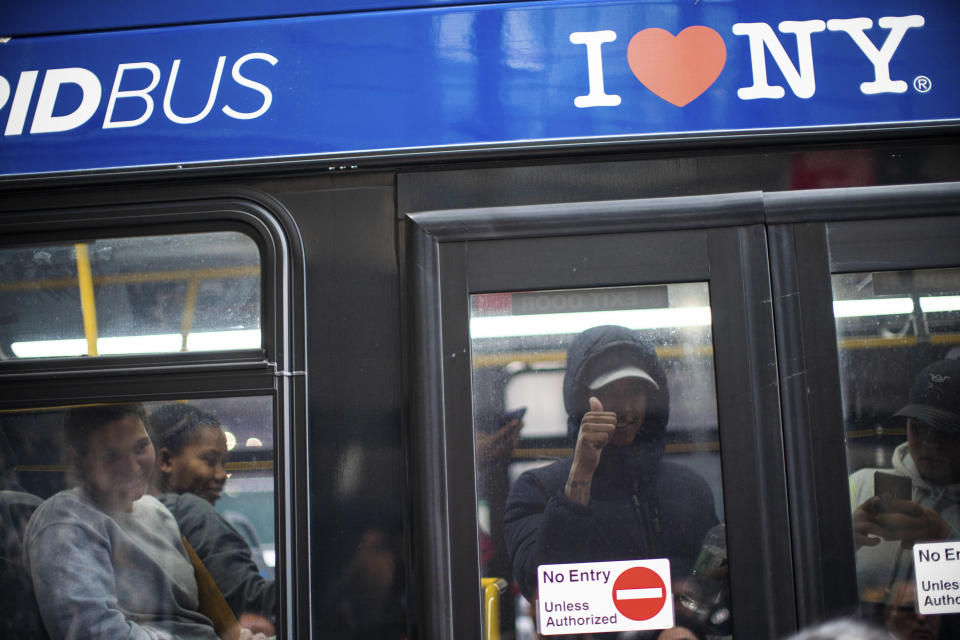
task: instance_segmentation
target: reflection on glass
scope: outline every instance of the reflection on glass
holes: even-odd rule
[[[197,608],[188,593],[204,585],[188,559],[180,536],[185,536],[233,612],[247,628],[273,633],[276,617],[272,403],[269,397],[249,397],[119,405],[92,405],[53,409],[28,409],[0,412],[0,489],[0,538],[4,571],[0,575],[0,628],[6,637],[41,637],[39,624],[59,635],[71,625],[102,629],[112,637],[131,625],[144,625],[153,632],[180,637],[218,638],[209,621],[219,622],[214,612]],[[227,447],[227,431],[245,438],[258,437],[266,444],[253,450]],[[95,604],[116,600],[120,609]]]
[[[731,637],[731,626],[708,288],[704,282],[647,286],[472,295],[471,335],[481,573],[486,578],[503,578],[522,595],[501,602],[501,632],[520,638],[533,638],[535,633],[565,634],[562,617],[545,615],[539,606],[536,570],[541,565],[669,557],[675,598],[676,623],[706,637]]]
[[[0,250],[0,359],[112,355],[260,348],[260,254],[252,239],[238,232],[205,233],[105,239],[82,243]]]
[[[960,613],[960,606],[937,608],[942,596],[957,596],[960,592],[931,589],[932,581],[920,579],[914,561],[914,546],[956,539],[960,528],[960,359],[960,269],[931,269],[927,270],[852,273],[833,275],[833,292],[839,349],[858,584],[863,614],[903,638],[955,638],[960,632],[955,616],[933,614]]]

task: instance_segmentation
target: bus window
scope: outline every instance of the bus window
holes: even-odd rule
[[[11,410],[0,413],[0,456],[3,464],[0,497],[4,569],[0,582],[7,621],[22,634],[41,623],[55,634],[74,622],[104,629],[143,625],[156,631],[194,637],[217,637],[205,616],[217,625],[230,620],[194,600],[197,590],[211,587],[186,551],[192,548],[233,614],[246,625],[266,631],[275,629],[277,611],[274,542],[273,409],[270,397],[239,397],[167,402],[86,405],[60,408]],[[114,599],[119,609],[95,605]]]
[[[0,359],[13,359],[252,349],[260,347],[260,260],[258,247],[251,238],[234,230],[204,233],[98,239],[93,241],[2,249],[0,253],[0,327]]]
[[[956,637],[960,630],[955,616],[939,615],[928,596],[939,596],[925,589],[931,582],[922,580],[914,563],[913,546],[955,538],[960,526],[960,322],[960,268],[836,274],[832,279],[834,306],[838,340],[859,596],[864,613],[902,637]]]
[[[530,638],[534,632],[563,636],[577,619],[539,599],[537,570],[540,565],[659,558],[669,558],[676,623],[703,635],[732,636],[727,566],[709,292],[707,283],[673,283],[660,285],[478,294],[471,297],[470,336],[471,340],[481,576],[506,579],[514,597],[502,600],[502,632]]]

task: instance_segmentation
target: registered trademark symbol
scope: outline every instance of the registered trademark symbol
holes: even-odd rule
[[[926,93],[930,91],[932,87],[932,82],[930,78],[923,75],[918,75],[913,81],[913,86],[915,90],[919,93]]]

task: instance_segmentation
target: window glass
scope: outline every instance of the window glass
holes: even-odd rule
[[[864,613],[902,637],[953,638],[960,634],[955,615],[938,615],[952,608],[938,605],[960,596],[960,589],[926,576],[930,563],[914,564],[914,547],[956,539],[960,526],[960,359],[960,268],[834,274],[832,281],[839,351],[859,594]],[[952,612],[960,612],[960,606],[953,605]]]
[[[539,598],[537,568],[541,565],[668,558],[673,586],[676,623],[704,637],[732,637],[709,296],[707,283],[673,283],[651,286],[480,294],[471,297],[471,337],[481,575],[486,579],[500,578],[510,587],[501,603],[501,633],[525,637],[569,634],[570,626],[585,623],[586,611],[567,611]]]
[[[0,249],[0,359],[206,351],[260,348],[260,254],[252,238],[238,232],[220,232],[103,239],[73,244]]]
[[[110,630],[129,632],[128,625],[143,625],[147,634],[217,639],[209,620],[226,623],[229,616],[193,599],[199,589],[217,587],[234,615],[250,628],[273,632],[276,621],[273,443],[273,400],[266,396],[118,405],[108,404],[41,409],[8,410],[0,413],[0,457],[3,486],[0,492],[0,563],[0,622],[7,637],[39,637],[40,621],[57,638],[72,624],[104,629],[104,637],[116,637]],[[187,548],[195,550],[199,563],[189,561]],[[115,599],[119,608],[99,606]]]

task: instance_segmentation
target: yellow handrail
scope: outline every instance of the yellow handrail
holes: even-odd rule
[[[484,623],[485,631],[484,636],[485,640],[500,640],[500,594],[508,588],[508,583],[503,578],[481,578],[481,586],[484,591]]]
[[[86,341],[89,356],[98,356],[97,342],[98,332],[93,280],[88,248],[88,244],[78,242],[75,246],[76,262],[82,315]]]
[[[184,308],[181,321],[181,334],[182,338],[181,351],[185,352],[188,350],[187,345],[188,336],[191,332],[192,328],[201,279],[199,278],[190,278],[188,282],[184,303]]]

